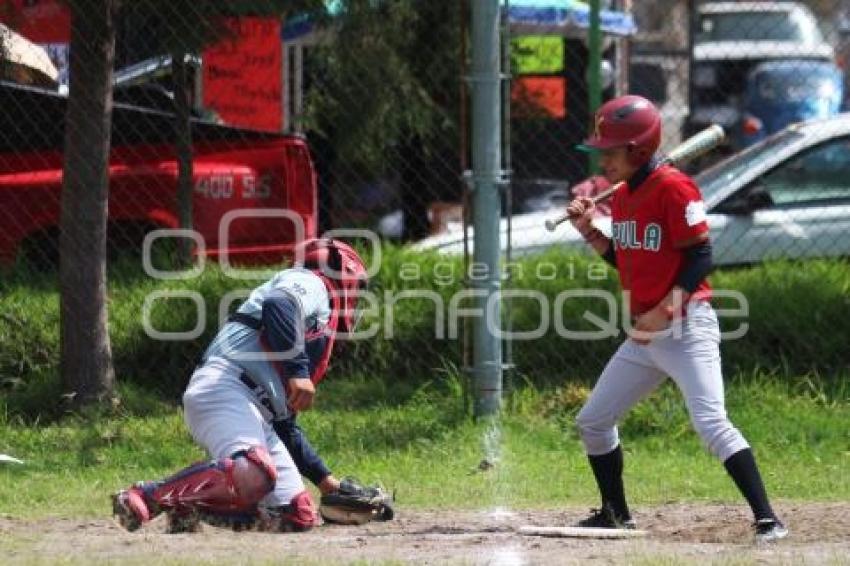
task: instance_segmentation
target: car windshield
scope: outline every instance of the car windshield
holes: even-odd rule
[[[757,167],[782,149],[789,146],[804,136],[795,130],[785,130],[760,143],[752,146],[741,152],[730,157],[703,171],[693,178],[700,188],[705,199],[709,200],[732,181],[752,168]]]
[[[756,80],[758,96],[767,100],[798,101],[813,97],[830,99],[838,95],[838,89],[834,82],[834,75],[827,69],[805,70],[801,68],[795,73],[772,74],[768,72],[760,73]]]
[[[820,38],[817,30],[811,26],[805,25],[792,16],[790,12],[783,11],[769,12],[746,12],[742,11],[717,14],[704,14],[700,19],[700,24],[696,39],[697,43],[720,41],[790,41],[810,43],[818,43]]]

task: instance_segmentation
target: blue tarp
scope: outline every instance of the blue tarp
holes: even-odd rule
[[[503,5],[507,5],[510,24],[514,33],[531,34],[539,33],[566,34],[589,28],[590,22],[590,9],[586,3],[574,0],[513,0],[509,2],[503,1]],[[622,36],[633,35],[637,29],[632,15],[627,13],[607,10],[602,10],[600,16],[601,28],[604,33]],[[282,30],[283,41],[290,41],[311,32],[313,28],[312,22],[303,17],[295,17],[286,22]]]
[[[314,26],[313,23],[309,17],[305,15],[299,15],[286,20],[281,32],[283,42],[291,41],[308,34],[312,32]]]
[[[502,3],[508,5],[508,16],[512,27],[521,29],[523,33],[565,33],[571,30],[582,29],[588,29],[590,25],[590,8],[586,3],[573,0],[514,0]],[[634,34],[637,29],[632,15],[627,13],[607,10],[601,10],[600,15],[601,28],[603,32],[614,35],[626,36]]]

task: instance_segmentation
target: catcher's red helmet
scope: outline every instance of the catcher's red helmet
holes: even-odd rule
[[[356,325],[358,292],[366,287],[368,276],[366,268],[362,260],[354,249],[344,242],[328,238],[305,240],[295,249],[295,261],[306,268],[322,274],[329,279],[335,287],[340,299],[339,326],[343,332],[353,331]]]
[[[607,149],[626,146],[629,150],[631,162],[637,166],[649,160],[659,147],[661,138],[661,119],[659,111],[649,100],[637,95],[627,95],[610,100],[600,107],[595,116],[593,135],[584,142],[584,146],[599,149]]]

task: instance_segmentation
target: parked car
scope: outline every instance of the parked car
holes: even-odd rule
[[[278,262],[289,255],[300,237],[316,237],[316,177],[308,148],[303,138],[223,126],[195,118],[192,125],[194,166],[193,227],[205,240],[206,255],[214,260],[226,252],[231,262],[250,263]],[[0,264],[11,264],[22,251],[33,251],[39,259],[55,260],[60,211],[66,96],[49,91],[0,82],[0,107],[13,110],[0,114]],[[139,250],[144,236],[154,228],[179,228],[177,209],[177,166],[174,146],[174,117],[169,113],[118,103],[113,108],[112,143],[109,165],[109,247]],[[229,225],[227,246],[220,239],[221,224],[237,209],[247,212]],[[288,218],[281,220],[279,210],[286,209]],[[298,222],[304,226],[301,232],[295,228]]]
[[[506,217],[509,210],[514,214],[548,210],[566,206],[571,197],[569,181],[559,179],[514,179],[511,183],[510,209],[506,193],[502,192],[501,214]],[[431,234],[444,233],[449,227],[462,225],[462,202],[433,201],[428,205],[427,218]],[[404,238],[404,215],[402,209],[395,209],[381,216],[376,223],[374,229],[380,237],[396,240]]]
[[[748,77],[744,100],[742,121],[736,133],[742,147],[751,145],[793,123],[818,118],[826,118],[838,114],[842,105],[844,85],[843,72],[836,65],[826,62],[799,60],[789,60],[762,63],[755,67]]]
[[[569,194],[570,183],[564,179],[535,178],[531,179],[511,179],[511,206],[514,213],[526,213],[549,209],[553,206],[559,206]],[[502,198],[502,205],[503,214],[507,213],[507,198]]]
[[[563,188],[561,189],[554,189],[536,197],[532,197],[526,200],[523,207],[526,212],[532,212],[556,209],[563,209],[570,201],[572,197],[568,189]]]
[[[831,62],[834,58],[834,48],[825,42],[819,30],[816,18],[807,6],[799,2],[707,2],[698,6],[697,27],[692,54],[691,93],[689,115],[683,128],[683,138],[687,137],[714,123],[718,123],[728,131],[734,131],[740,122],[746,79],[752,68],[763,62],[789,59]]]
[[[715,262],[720,265],[754,263],[770,258],[794,258],[850,256],[850,114],[841,114],[832,118],[795,124],[700,173],[694,178],[703,191],[714,248]],[[514,216],[512,224],[511,245],[513,254],[528,254],[547,250],[553,246],[587,252],[591,250],[569,223],[564,223],[553,232],[546,232],[544,221],[558,215],[555,211]],[[462,234],[455,230],[416,242],[415,249],[455,254],[462,253]],[[610,217],[601,217],[595,221],[602,231],[610,236],[611,226]],[[507,223],[501,222],[501,244],[503,251],[507,245]]]

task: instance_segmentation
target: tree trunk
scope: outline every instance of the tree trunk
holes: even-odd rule
[[[181,50],[173,50],[172,55],[173,85],[176,114],[175,144],[179,171],[178,176],[178,214],[181,228],[190,230],[193,226],[192,214],[193,170],[191,124],[190,108],[188,96],[188,85],[187,68],[185,62],[185,52]],[[192,262],[193,240],[182,237],[179,241],[178,261],[181,267],[188,268]]]
[[[72,27],[70,50],[70,90],[65,126],[65,154],[62,199],[60,249],[61,337],[61,374],[65,392],[72,395],[72,407],[111,402],[115,392],[115,380],[108,329],[106,286],[106,245],[108,178],[112,104],[112,76],[115,42],[113,16],[117,0],[86,0],[71,3]]]

